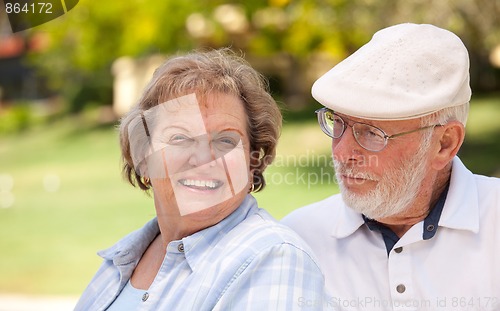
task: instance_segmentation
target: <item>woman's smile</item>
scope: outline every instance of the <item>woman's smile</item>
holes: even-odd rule
[[[189,190],[193,190],[199,193],[200,192],[212,192],[218,189],[224,185],[224,182],[220,180],[212,179],[203,179],[188,178],[184,179],[179,179],[178,182],[181,186],[189,188]]]

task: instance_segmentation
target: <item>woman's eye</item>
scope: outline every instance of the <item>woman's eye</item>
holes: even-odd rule
[[[181,134],[176,134],[171,137],[168,142],[170,144],[181,144],[186,143],[193,140],[185,135]]]
[[[174,141],[177,140],[183,140],[188,138],[184,135],[175,135],[170,139]]]
[[[225,136],[221,136],[223,137],[219,137],[214,140],[213,139],[213,143],[218,150],[231,150],[237,147],[237,146],[239,142],[239,137]]]
[[[220,142],[224,144],[230,145],[232,146],[236,146],[237,144],[237,143],[234,139],[227,137],[225,138],[220,138],[219,141]]]
[[[228,150],[233,149],[235,148],[237,144],[234,140],[226,138],[223,138],[215,140],[215,147],[219,150]]]

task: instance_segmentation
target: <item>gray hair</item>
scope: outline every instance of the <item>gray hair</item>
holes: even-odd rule
[[[444,125],[451,121],[458,121],[462,123],[465,128],[468,117],[470,103],[468,101],[467,103],[457,106],[445,108],[426,116],[421,118],[421,126],[428,126],[433,124],[437,124]]]
[[[468,102],[462,105],[445,108],[426,116],[421,118],[421,126],[423,127],[432,125],[437,124],[444,125],[451,121],[458,121],[462,123],[465,127],[468,118],[470,103]],[[422,141],[422,147],[429,147],[433,131],[428,131],[423,134]]]

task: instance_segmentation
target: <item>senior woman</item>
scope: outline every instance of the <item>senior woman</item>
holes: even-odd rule
[[[79,300],[75,310],[268,310],[322,309],[324,278],[309,250],[293,232],[275,222],[267,212],[259,208],[250,192],[262,190],[265,185],[263,171],[273,160],[281,125],[281,115],[275,102],[268,92],[265,80],[243,60],[226,49],[203,52],[195,52],[169,59],[158,68],[138,103],[123,119],[120,126],[121,149],[124,162],[124,173],[130,182],[146,191],[152,190],[157,217],[110,248],[99,253],[105,261]]]

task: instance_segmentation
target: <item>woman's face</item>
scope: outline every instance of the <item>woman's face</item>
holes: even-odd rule
[[[243,104],[239,98],[233,95],[213,93],[198,101],[196,95],[192,94],[172,100],[146,111],[144,115],[150,138],[151,153],[146,158],[147,171],[144,175],[151,179],[157,212],[169,214],[176,213],[182,216],[206,219],[211,222],[208,226],[218,222],[233,212],[242,202],[250,186],[249,157],[249,140],[247,132],[247,119]]]

